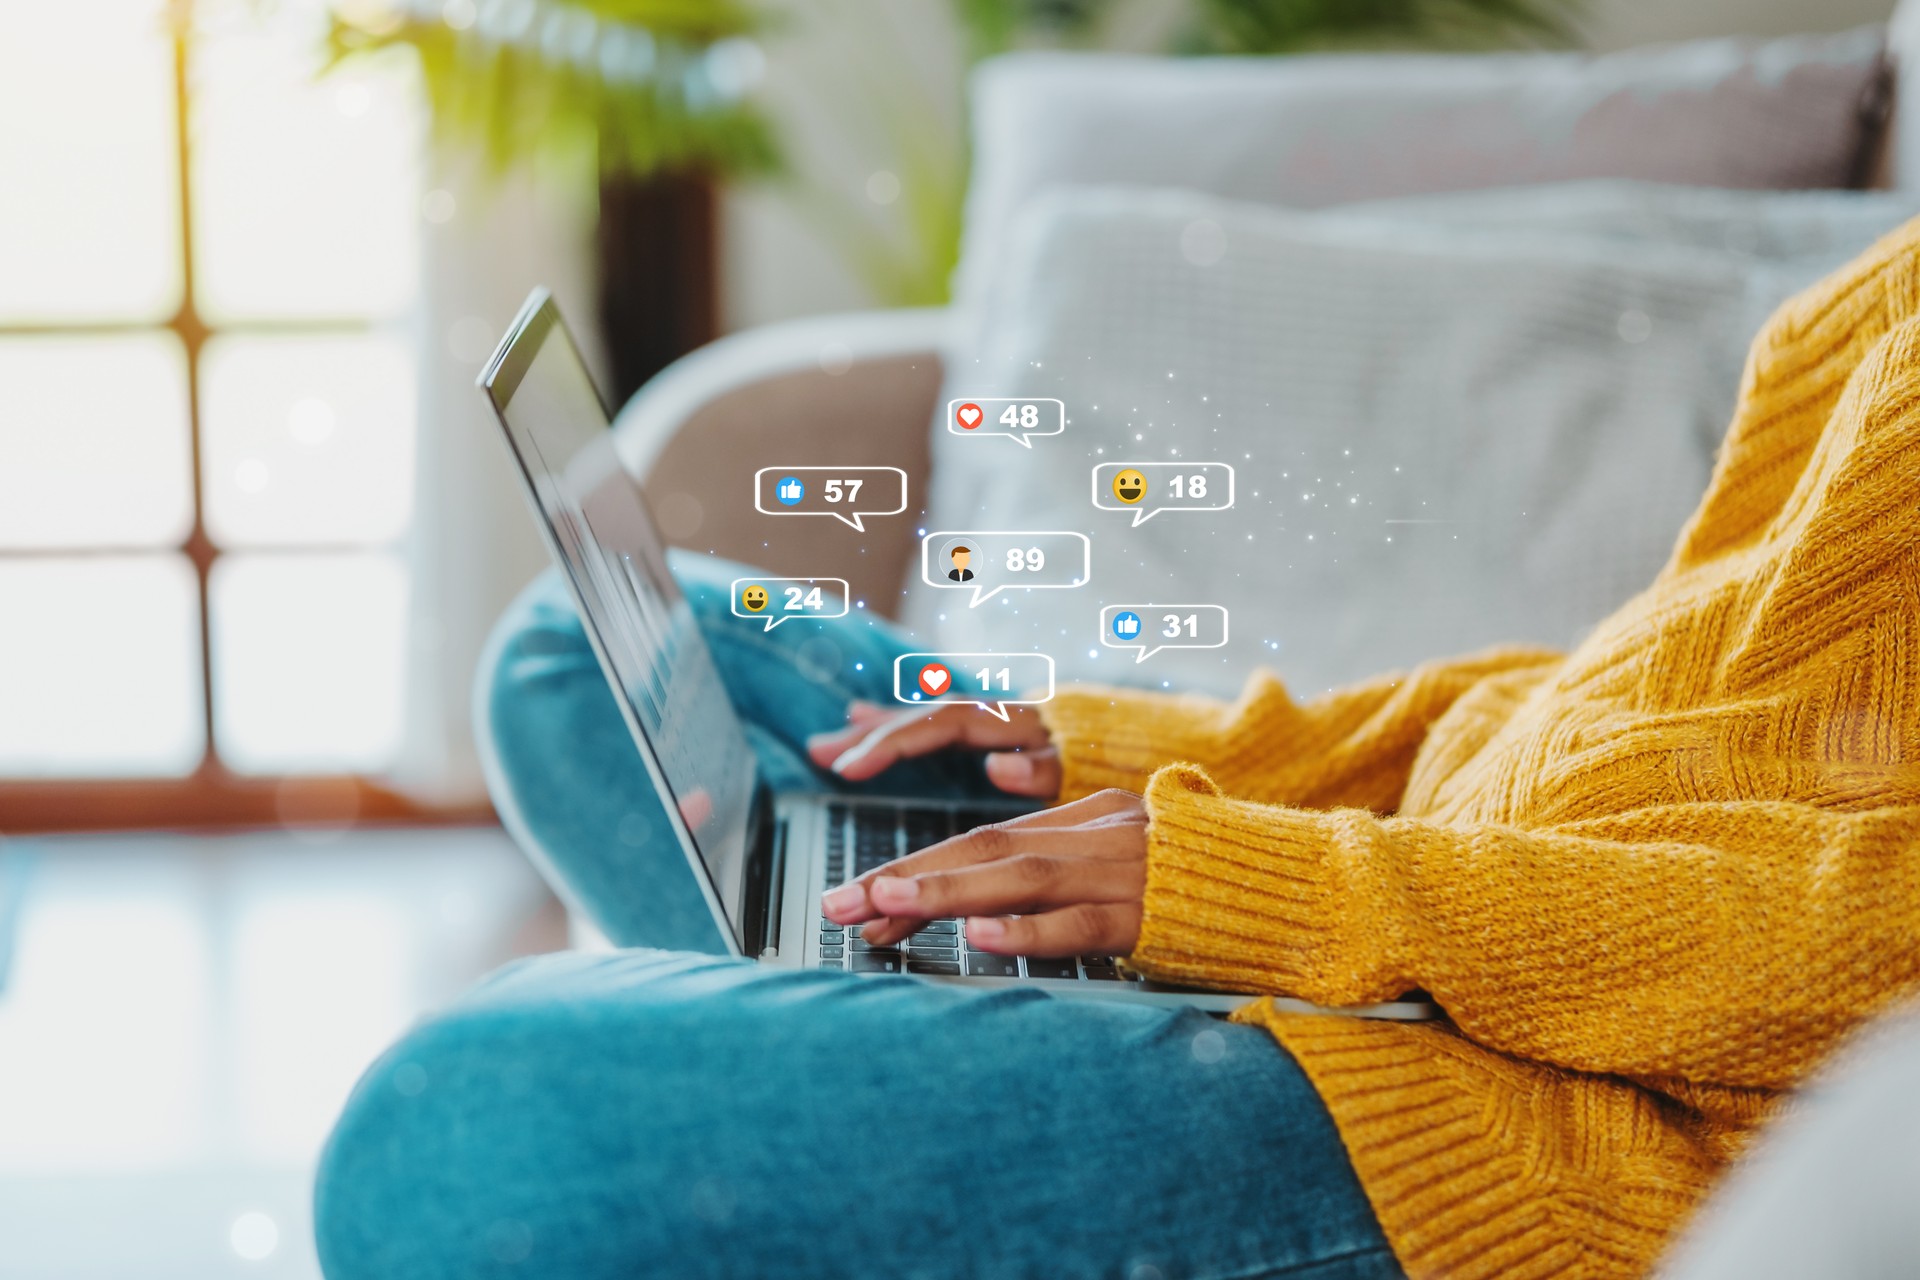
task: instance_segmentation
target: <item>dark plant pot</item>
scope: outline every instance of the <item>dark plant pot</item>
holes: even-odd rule
[[[599,275],[599,314],[613,381],[612,392],[616,407],[669,362],[714,338],[718,332],[716,194],[713,178],[701,173],[673,173],[640,178],[607,175],[601,179],[596,252]]]

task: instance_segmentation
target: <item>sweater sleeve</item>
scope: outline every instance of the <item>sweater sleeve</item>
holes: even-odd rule
[[[1681,571],[1754,542],[1785,506],[1811,461],[1854,373],[1891,329],[1910,323],[1917,310],[1913,231],[1906,227],[1887,236],[1859,258],[1778,307],[1751,344],[1735,412],[1703,500],[1679,538],[1670,568]]]
[[[1920,985],[1920,804],[1846,813],[1780,801],[1670,805],[1542,831],[1487,825],[1447,826],[1350,810],[1311,812],[1228,799],[1196,768],[1175,765],[1157,773],[1149,787],[1149,872],[1142,932],[1129,962],[1157,978],[1267,994],[1287,994],[1334,1006],[1372,1003],[1423,988],[1471,1038],[1497,1050],[1593,1072],[1774,1088],[1798,1081],[1850,1027]]]
[[[1200,764],[1231,795],[1304,807],[1354,806],[1387,813],[1397,807],[1416,754],[1431,725],[1471,689],[1497,678],[1510,696],[1518,696],[1545,677],[1560,657],[1545,650],[1505,647],[1462,658],[1434,662],[1335,691],[1299,704],[1272,673],[1256,672],[1235,703],[1187,695],[1167,695],[1095,686],[1066,687],[1041,710],[1064,764],[1061,800],[1071,800],[1108,787],[1140,792],[1156,769],[1176,761]]]

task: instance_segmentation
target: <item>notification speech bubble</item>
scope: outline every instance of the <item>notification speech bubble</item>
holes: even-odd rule
[[[1101,510],[1132,511],[1134,528],[1162,511],[1218,511],[1234,506],[1234,469],[1230,464],[1214,462],[1139,462],[1099,463],[1092,470],[1093,505]]]
[[[1083,586],[1090,578],[1090,540],[1086,534],[1068,531],[948,531],[929,532],[922,539],[922,581],[934,587],[972,590],[969,607],[976,607],[1000,592],[1012,589],[1065,589]]]
[[[823,516],[837,519],[864,533],[863,517],[897,515],[906,510],[908,480],[904,469],[885,466],[778,466],[760,468],[754,475],[755,509],[761,513],[779,516]]]
[[[947,406],[947,429],[950,434],[966,437],[996,436],[1008,438],[1031,450],[1033,437],[1057,435],[1065,431],[1065,402],[1055,398],[962,398],[950,399]]]
[[[849,586],[846,580],[830,577],[814,578],[750,576],[734,579],[730,586],[731,611],[735,617],[765,620],[763,635],[786,621],[797,619],[821,619],[843,617],[848,613]],[[826,594],[828,586],[838,591],[838,596]]]
[[[1100,617],[1100,644],[1110,648],[1139,650],[1134,662],[1138,663],[1165,649],[1199,649],[1223,647],[1228,641],[1228,612],[1226,607],[1214,604],[1117,604],[1103,607]]]
[[[1008,705],[1035,705],[1052,700],[1055,688],[1055,666],[1052,656],[1035,652],[929,652],[902,654],[894,660],[893,695],[902,703],[970,702],[1004,721],[1009,719]]]

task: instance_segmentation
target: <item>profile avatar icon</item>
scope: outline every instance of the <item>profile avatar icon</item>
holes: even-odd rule
[[[741,602],[744,608],[750,612],[757,613],[763,610],[767,606],[769,598],[766,588],[758,584],[750,584],[741,591]]]
[[[972,553],[969,547],[963,545],[952,548],[949,552],[949,558],[953,566],[946,575],[951,581],[960,582],[972,581],[975,575],[968,567]]]
[[[1147,483],[1145,476],[1138,470],[1131,468],[1126,468],[1117,473],[1112,479],[1112,490],[1116,498],[1129,505],[1137,503],[1146,495]]]

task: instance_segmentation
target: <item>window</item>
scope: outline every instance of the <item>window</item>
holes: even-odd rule
[[[0,724],[0,828],[267,821],[318,808],[400,812],[405,805],[364,781],[394,763],[403,738],[408,578],[400,547],[413,519],[414,357],[407,330],[420,285],[422,118],[410,63],[361,64],[322,77],[322,0],[92,0],[82,5],[0,0],[8,34],[0,49],[0,182]]]

